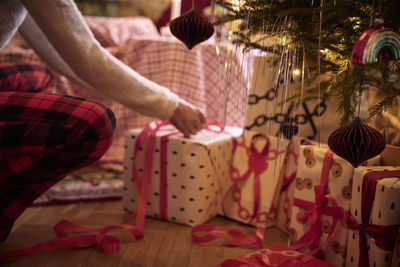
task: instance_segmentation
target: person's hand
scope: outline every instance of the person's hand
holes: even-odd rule
[[[177,129],[183,133],[185,137],[188,137],[195,134],[202,129],[206,120],[202,112],[196,107],[192,105],[181,99],[170,120],[170,121]]]

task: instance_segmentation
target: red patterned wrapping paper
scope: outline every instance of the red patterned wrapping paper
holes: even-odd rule
[[[232,165],[231,178],[224,192],[224,199],[222,205],[223,211],[222,215],[241,222],[255,226],[267,227],[273,225],[272,217],[274,212],[271,210],[273,202],[274,193],[277,188],[279,182],[287,145],[288,141],[272,136],[266,136],[262,134],[251,131],[244,131],[243,135],[238,140],[233,157]]]
[[[353,186],[351,206],[351,220],[349,220],[349,227],[348,244],[346,262],[346,266],[351,267],[361,266],[369,267],[378,266],[387,267],[391,266],[392,256],[400,223],[400,166],[396,167],[390,166],[361,166],[356,169],[353,180]],[[369,186],[371,178],[375,180],[375,186]]]
[[[291,241],[296,241],[297,248],[306,246],[305,251],[312,250],[317,253],[318,257],[338,266],[344,266],[345,260],[347,238],[348,230],[345,223],[340,218],[340,211],[346,211],[350,209],[350,205],[352,189],[352,178],[354,170],[350,163],[335,155],[325,146],[320,147],[316,146],[305,145],[300,147],[297,175],[295,182],[294,203],[292,208],[291,225],[292,231]]]
[[[336,266],[308,255],[303,254],[299,252],[278,244],[272,246],[264,248],[255,252],[239,258],[226,260],[220,264],[213,267],[318,267],[332,267]]]

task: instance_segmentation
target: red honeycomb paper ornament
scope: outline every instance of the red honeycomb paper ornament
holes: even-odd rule
[[[190,51],[195,45],[196,45],[210,38],[214,32],[214,28],[212,24],[205,18],[200,15],[193,7],[191,10],[184,14],[178,17],[171,21],[169,26],[170,30],[173,35],[184,43]]]
[[[334,153],[350,162],[355,168],[363,162],[381,153],[385,148],[386,144],[384,136],[378,131],[362,122],[362,120],[357,116],[351,123],[334,131],[328,138],[328,144],[330,148]]]

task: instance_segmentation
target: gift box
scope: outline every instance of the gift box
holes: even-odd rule
[[[182,224],[191,225],[203,223],[216,215],[220,212],[222,196],[222,190],[230,180],[230,169],[232,157],[232,140],[241,134],[242,130],[237,128],[229,127],[229,134],[215,130],[212,125],[208,127],[189,139],[183,137],[172,125],[163,125],[155,133],[155,146],[151,152],[147,143],[140,138],[143,129],[134,129],[126,132],[124,184],[123,199],[123,205],[125,210],[132,213],[137,209],[141,190],[141,182],[138,178],[148,171],[150,178],[149,189],[144,194],[148,195],[145,208],[147,216],[158,218]],[[149,170],[147,153],[152,153],[153,164]]]
[[[300,148],[297,173],[295,181],[294,198],[291,217],[291,241],[295,241],[293,248],[313,251],[317,253],[318,257],[337,266],[343,266],[345,262],[346,248],[348,230],[345,223],[341,220],[343,211],[349,211],[352,194],[352,178],[354,170],[350,163],[343,159],[335,155],[324,145],[317,146],[307,145],[302,145]]]
[[[399,230],[396,241],[395,250],[394,248],[393,255],[392,263],[391,267],[400,267],[400,230]]]
[[[346,262],[346,266],[361,266],[366,267],[371,266],[391,266],[392,258],[400,223],[400,166],[396,167],[388,166],[360,166],[355,171],[353,181],[353,186],[351,206],[351,212],[348,221],[349,228],[348,243]],[[385,153],[381,155],[384,158]]]
[[[241,222],[255,226],[267,227],[273,224],[271,220],[272,214],[271,209],[273,202],[274,193],[277,188],[281,173],[287,144],[287,140],[250,131],[245,130],[238,140],[235,149],[233,157],[230,183],[224,192],[222,215]]]
[[[325,262],[309,255],[307,255],[278,244],[272,246],[264,248],[255,252],[239,258],[226,260],[220,264],[219,264],[214,267],[243,267],[247,266],[256,267],[267,267],[271,266],[290,267],[307,267],[305,266],[314,267],[334,267],[335,265]]]

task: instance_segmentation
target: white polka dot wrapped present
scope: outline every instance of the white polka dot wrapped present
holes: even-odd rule
[[[153,162],[150,172],[150,181],[145,209],[148,216],[191,226],[203,223],[215,216],[220,212],[222,196],[222,189],[229,178],[232,155],[233,137],[241,135],[242,129],[231,127],[226,127],[225,132],[221,132],[221,125],[210,123],[208,127],[190,138],[185,138],[171,125],[162,126],[156,133],[155,149],[152,153]],[[123,206],[127,212],[132,213],[137,210],[140,196],[138,188],[141,186],[139,178],[146,172],[146,153],[148,153],[145,141],[136,148],[141,129],[131,129],[126,134],[124,179]]]
[[[353,267],[361,266],[366,267],[380,266],[381,267],[390,267],[392,262],[392,258],[400,225],[400,166],[360,166],[355,171],[353,179],[353,185],[351,207],[351,220],[349,220],[349,230],[346,262],[346,266]]]

